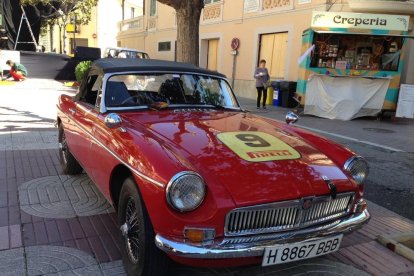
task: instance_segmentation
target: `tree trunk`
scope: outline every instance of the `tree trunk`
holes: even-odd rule
[[[49,24],[49,33],[50,43],[50,47],[49,51],[52,52],[54,48],[54,36],[53,38],[54,30],[54,24]]]
[[[199,64],[199,20],[200,22],[201,9],[198,10],[193,7],[190,2],[186,2],[188,3],[176,11],[177,19],[177,60],[184,62],[191,63],[198,66]]]
[[[177,44],[176,53],[177,61],[191,63],[198,66],[199,62],[199,24],[201,12],[204,7],[204,0],[158,0],[158,2],[171,6],[176,10],[177,24]]]
[[[59,53],[62,54],[62,49],[63,51],[62,46],[62,27],[59,23],[58,27],[59,25]]]

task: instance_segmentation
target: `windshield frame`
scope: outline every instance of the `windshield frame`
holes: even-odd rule
[[[231,110],[236,111],[242,111],[240,104],[228,80],[220,76],[212,74],[205,74],[196,72],[178,71],[121,71],[123,72],[106,73],[103,78],[102,83],[102,94],[100,100],[100,113],[105,113],[113,111],[125,111],[142,110],[146,110],[150,109],[150,106],[137,106],[115,107],[107,107],[105,103],[106,89],[108,80],[114,76],[127,75],[131,75],[160,74],[180,74],[197,75],[205,77],[209,77],[220,80],[224,81],[227,85],[229,89],[230,95],[234,100],[236,106],[232,107],[220,106],[219,107],[209,104],[171,104],[167,107],[172,109],[179,108],[215,108],[219,108]]]

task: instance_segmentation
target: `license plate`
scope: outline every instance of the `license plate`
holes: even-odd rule
[[[343,235],[338,235],[338,236],[322,239],[317,240],[310,242],[306,242],[274,246],[265,248],[262,264],[262,266],[266,266],[300,260],[311,258],[331,253],[336,251],[339,249],[340,245]]]

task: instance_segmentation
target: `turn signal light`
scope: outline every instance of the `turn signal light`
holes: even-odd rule
[[[190,241],[194,243],[207,242],[205,241],[213,240],[215,236],[215,229],[197,228],[185,228],[184,231],[184,237]]]
[[[364,211],[367,207],[367,204],[365,200],[361,199],[355,206],[354,211],[354,213],[360,213]]]

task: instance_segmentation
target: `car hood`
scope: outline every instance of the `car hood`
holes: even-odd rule
[[[143,114],[130,114],[126,119],[135,124],[142,124],[153,133],[154,137],[174,145],[176,152],[188,160],[192,170],[196,170],[205,179],[209,189],[214,190],[216,185],[224,186],[230,194],[237,206],[242,206],[294,199],[312,196],[331,194],[327,181],[333,183],[339,192],[354,190],[354,185],[337,165],[318,149],[312,146],[302,139],[288,132],[288,128],[294,128],[247,113],[214,111],[206,112],[178,112],[156,111]],[[281,150],[265,151],[271,139]],[[247,144],[247,157],[245,152],[238,146]]]

